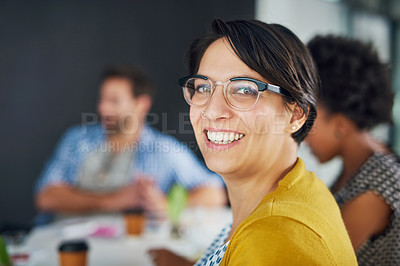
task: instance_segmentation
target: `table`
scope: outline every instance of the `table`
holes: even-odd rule
[[[170,233],[172,226],[168,221],[153,221],[148,223],[145,232],[139,237],[126,236],[124,232],[124,223],[122,215],[100,215],[89,217],[79,217],[72,219],[62,221],[43,227],[35,228],[28,237],[25,246],[29,251],[31,258],[28,265],[35,266],[53,266],[58,265],[58,258],[57,247],[63,240],[85,236],[90,248],[88,261],[90,266],[105,266],[116,265],[121,266],[130,265],[138,265],[142,266],[153,265],[147,251],[152,248],[166,248],[175,252],[180,255],[193,259],[200,256],[218,233],[226,224],[231,222],[231,210],[227,208],[216,208],[212,209],[200,208],[191,208],[183,211],[180,221],[181,228],[184,232],[182,238],[173,238]],[[116,228],[116,237],[109,238],[93,237],[88,237],[89,229],[99,225],[102,226],[111,226]],[[82,230],[71,230],[71,228],[77,229],[78,227]]]

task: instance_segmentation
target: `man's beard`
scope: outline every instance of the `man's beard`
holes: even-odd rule
[[[105,128],[108,132],[113,133],[117,133],[121,132],[121,126],[123,123],[123,121],[120,121],[120,117],[118,116],[101,116],[101,123]]]
[[[105,128],[109,134],[117,134],[121,133],[132,134],[138,133],[140,129],[140,121],[138,125],[137,121],[133,121],[127,117],[123,117],[115,115],[113,116],[101,116],[101,123]]]

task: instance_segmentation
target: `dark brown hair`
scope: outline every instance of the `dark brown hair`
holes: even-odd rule
[[[370,129],[378,124],[392,121],[392,111],[394,96],[391,86],[389,69],[388,66],[380,61],[377,53],[370,44],[363,43],[359,41],[343,37],[329,35],[327,36],[317,36],[309,42],[308,46],[319,70],[322,85],[319,100],[323,106],[327,108],[330,113],[341,113],[353,121],[361,130],[366,129]]]
[[[316,100],[319,87],[319,81],[317,71],[309,52],[305,45],[288,29],[278,24],[269,24],[254,20],[240,20],[225,22],[216,18],[212,24],[212,32],[194,41],[191,46],[188,54],[189,64],[189,71],[191,75],[196,74],[198,70],[201,59],[208,47],[215,41],[221,38],[226,38],[238,57],[250,68],[258,73],[273,84],[285,89],[290,93],[292,97],[283,97],[286,104],[296,102],[308,117],[301,129],[291,135],[298,144],[306,137],[314,122],[316,115]]]
[[[133,96],[136,97],[143,94],[149,95],[152,99],[154,97],[155,91],[151,81],[144,71],[137,67],[119,66],[113,66],[106,69],[103,73],[100,79],[101,83],[108,79],[115,78],[123,78],[128,80],[131,84]]]

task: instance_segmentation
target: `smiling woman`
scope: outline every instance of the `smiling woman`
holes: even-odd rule
[[[189,62],[190,76],[180,79],[185,99],[190,106],[190,117],[198,144],[208,167],[222,176],[226,184],[233,213],[233,223],[226,226],[196,265],[357,265],[356,259],[338,207],[328,189],[313,173],[306,171],[303,161],[296,155],[298,144],[307,136],[315,117],[315,107],[319,81],[313,62],[307,49],[295,35],[285,27],[275,24],[267,24],[257,21],[237,21],[225,22],[215,19],[212,33],[195,41],[189,52]]]

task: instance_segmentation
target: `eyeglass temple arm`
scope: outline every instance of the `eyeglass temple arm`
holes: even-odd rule
[[[288,97],[292,98],[291,94],[286,90],[278,86],[270,84],[266,84],[265,88],[262,90],[261,91],[267,90],[272,92],[287,96]]]

